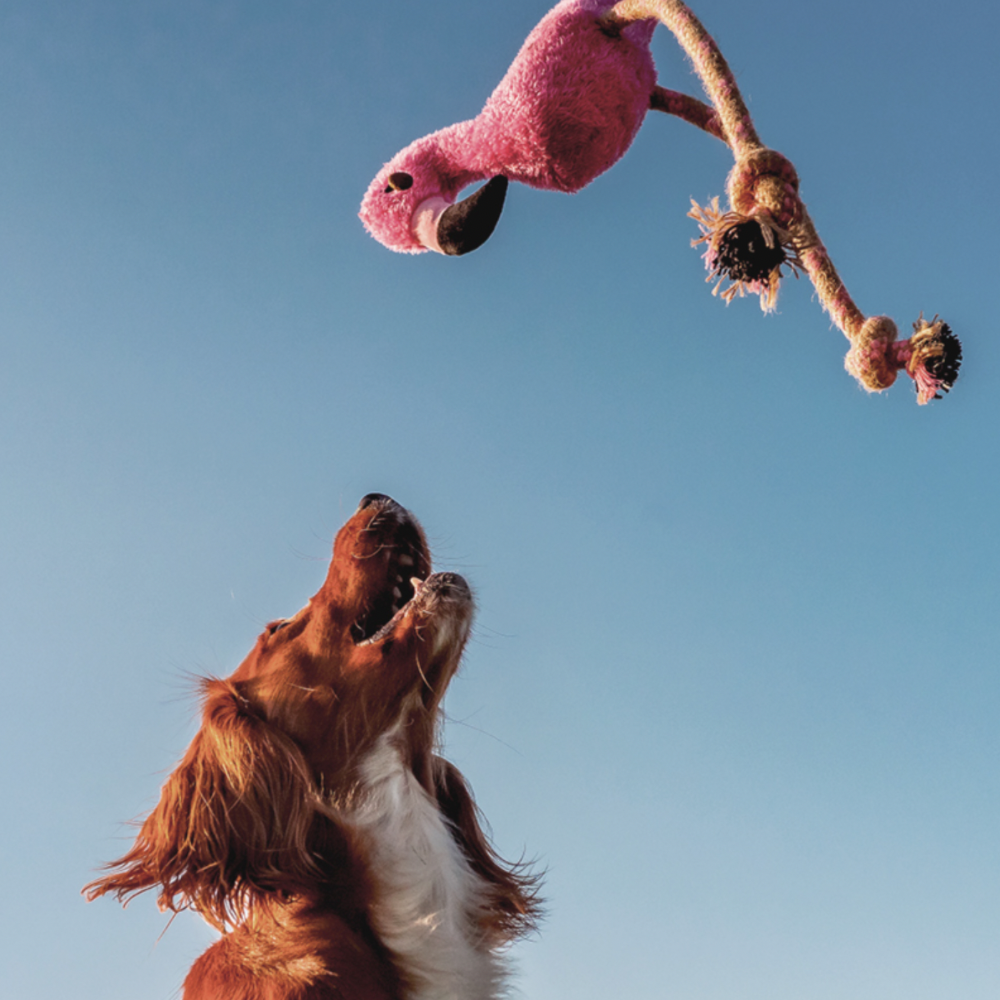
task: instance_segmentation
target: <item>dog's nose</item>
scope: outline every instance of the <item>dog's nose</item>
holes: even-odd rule
[[[378,493],[371,493],[364,496],[361,500],[358,506],[359,511],[374,505],[397,506],[394,500],[390,497],[384,494]]]

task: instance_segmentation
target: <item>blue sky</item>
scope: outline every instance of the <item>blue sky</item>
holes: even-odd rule
[[[477,632],[448,698],[447,750],[471,780],[503,852],[536,857],[547,870],[548,918],[539,936],[514,950],[524,997],[713,1000],[993,1000],[1000,990],[998,478],[996,130],[998,13],[964,0],[940,6],[881,0],[837,4],[707,2],[696,9],[736,70],[763,139],[794,160],[815,222],[858,305],[908,327],[920,312],[945,316],[965,345],[966,365],[951,397],[918,409],[908,383],[870,398],[841,370],[846,343],[821,312],[806,281],[786,282],[776,315],[764,317],[751,299],[724,306],[705,283],[688,202],[722,194],[729,153],[716,141],[664,116],[650,116],[624,161],[573,198],[513,186],[495,237],[463,259],[393,255],[362,232],[357,203],[380,164],[417,136],[476,114],[547,4],[251,2],[8,1],[0,12],[0,613],[6,649],[0,739],[6,811],[1,836],[6,882],[0,914],[6,993],[25,1000],[171,998],[212,933],[189,913],[168,924],[152,902],[85,904],[77,893],[97,865],[118,855],[196,728],[190,676],[231,672],[267,620],[295,612],[321,582],[333,535],[366,491],[388,491],[424,521],[440,567],[464,573],[478,593]],[[662,84],[697,94],[699,86],[663,28],[653,44]]]

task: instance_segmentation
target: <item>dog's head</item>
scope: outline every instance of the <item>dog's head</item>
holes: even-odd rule
[[[86,889],[90,898],[110,892],[123,899],[158,884],[161,907],[176,909],[191,905],[220,927],[243,915],[251,905],[339,879],[346,887],[357,850],[336,817],[356,792],[360,763],[379,737],[393,727],[400,733],[404,757],[430,796],[437,798],[456,826],[473,824],[460,838],[470,856],[485,850],[462,779],[433,753],[441,700],[457,668],[472,623],[473,599],[465,580],[452,573],[432,574],[427,542],[417,521],[389,497],[370,493],[338,534],[324,586],[296,616],[269,623],[246,659],[229,679],[204,681],[202,726],[184,757],[163,788],[159,804],[143,825],[133,849]]]
[[[457,668],[472,623],[473,605],[470,589],[461,577],[451,573],[431,574],[431,560],[424,534],[416,520],[390,497],[370,493],[337,535],[327,578],[320,590],[296,616],[269,624],[230,681],[267,721],[297,741],[324,791],[335,796],[352,783],[356,762],[392,724],[402,721],[413,766],[430,791],[428,776],[420,771],[432,747],[440,702]]]

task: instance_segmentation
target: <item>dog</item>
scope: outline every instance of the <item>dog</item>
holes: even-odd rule
[[[474,599],[465,579],[453,573],[433,573],[425,534],[413,516],[385,494],[368,494],[338,534],[325,584],[297,615],[268,624],[248,656],[230,678],[203,680],[201,728],[162,790],[158,805],[145,820],[131,849],[84,890],[89,900],[110,893],[123,902],[157,886],[161,910],[194,909],[223,934],[195,963],[184,981],[183,1000],[494,1000],[505,991],[505,946],[535,927],[540,910],[537,878],[527,865],[500,859],[484,832],[471,790],[457,768],[437,753],[443,698],[459,664],[473,621]]]

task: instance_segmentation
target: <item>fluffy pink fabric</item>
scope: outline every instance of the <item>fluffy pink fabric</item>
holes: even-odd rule
[[[478,117],[441,130],[412,143],[386,164],[370,185],[359,214],[370,234],[393,250],[416,253],[425,249],[411,230],[414,209],[427,198],[438,194],[452,202],[469,183],[499,175],[539,188],[575,192],[613,165],[628,149],[644,119],[657,78],[649,46],[656,21],[632,23],[616,38],[599,30],[596,19],[613,6],[613,0],[562,0],[534,29]],[[387,189],[389,175],[402,172],[413,176],[413,185],[404,191]]]

